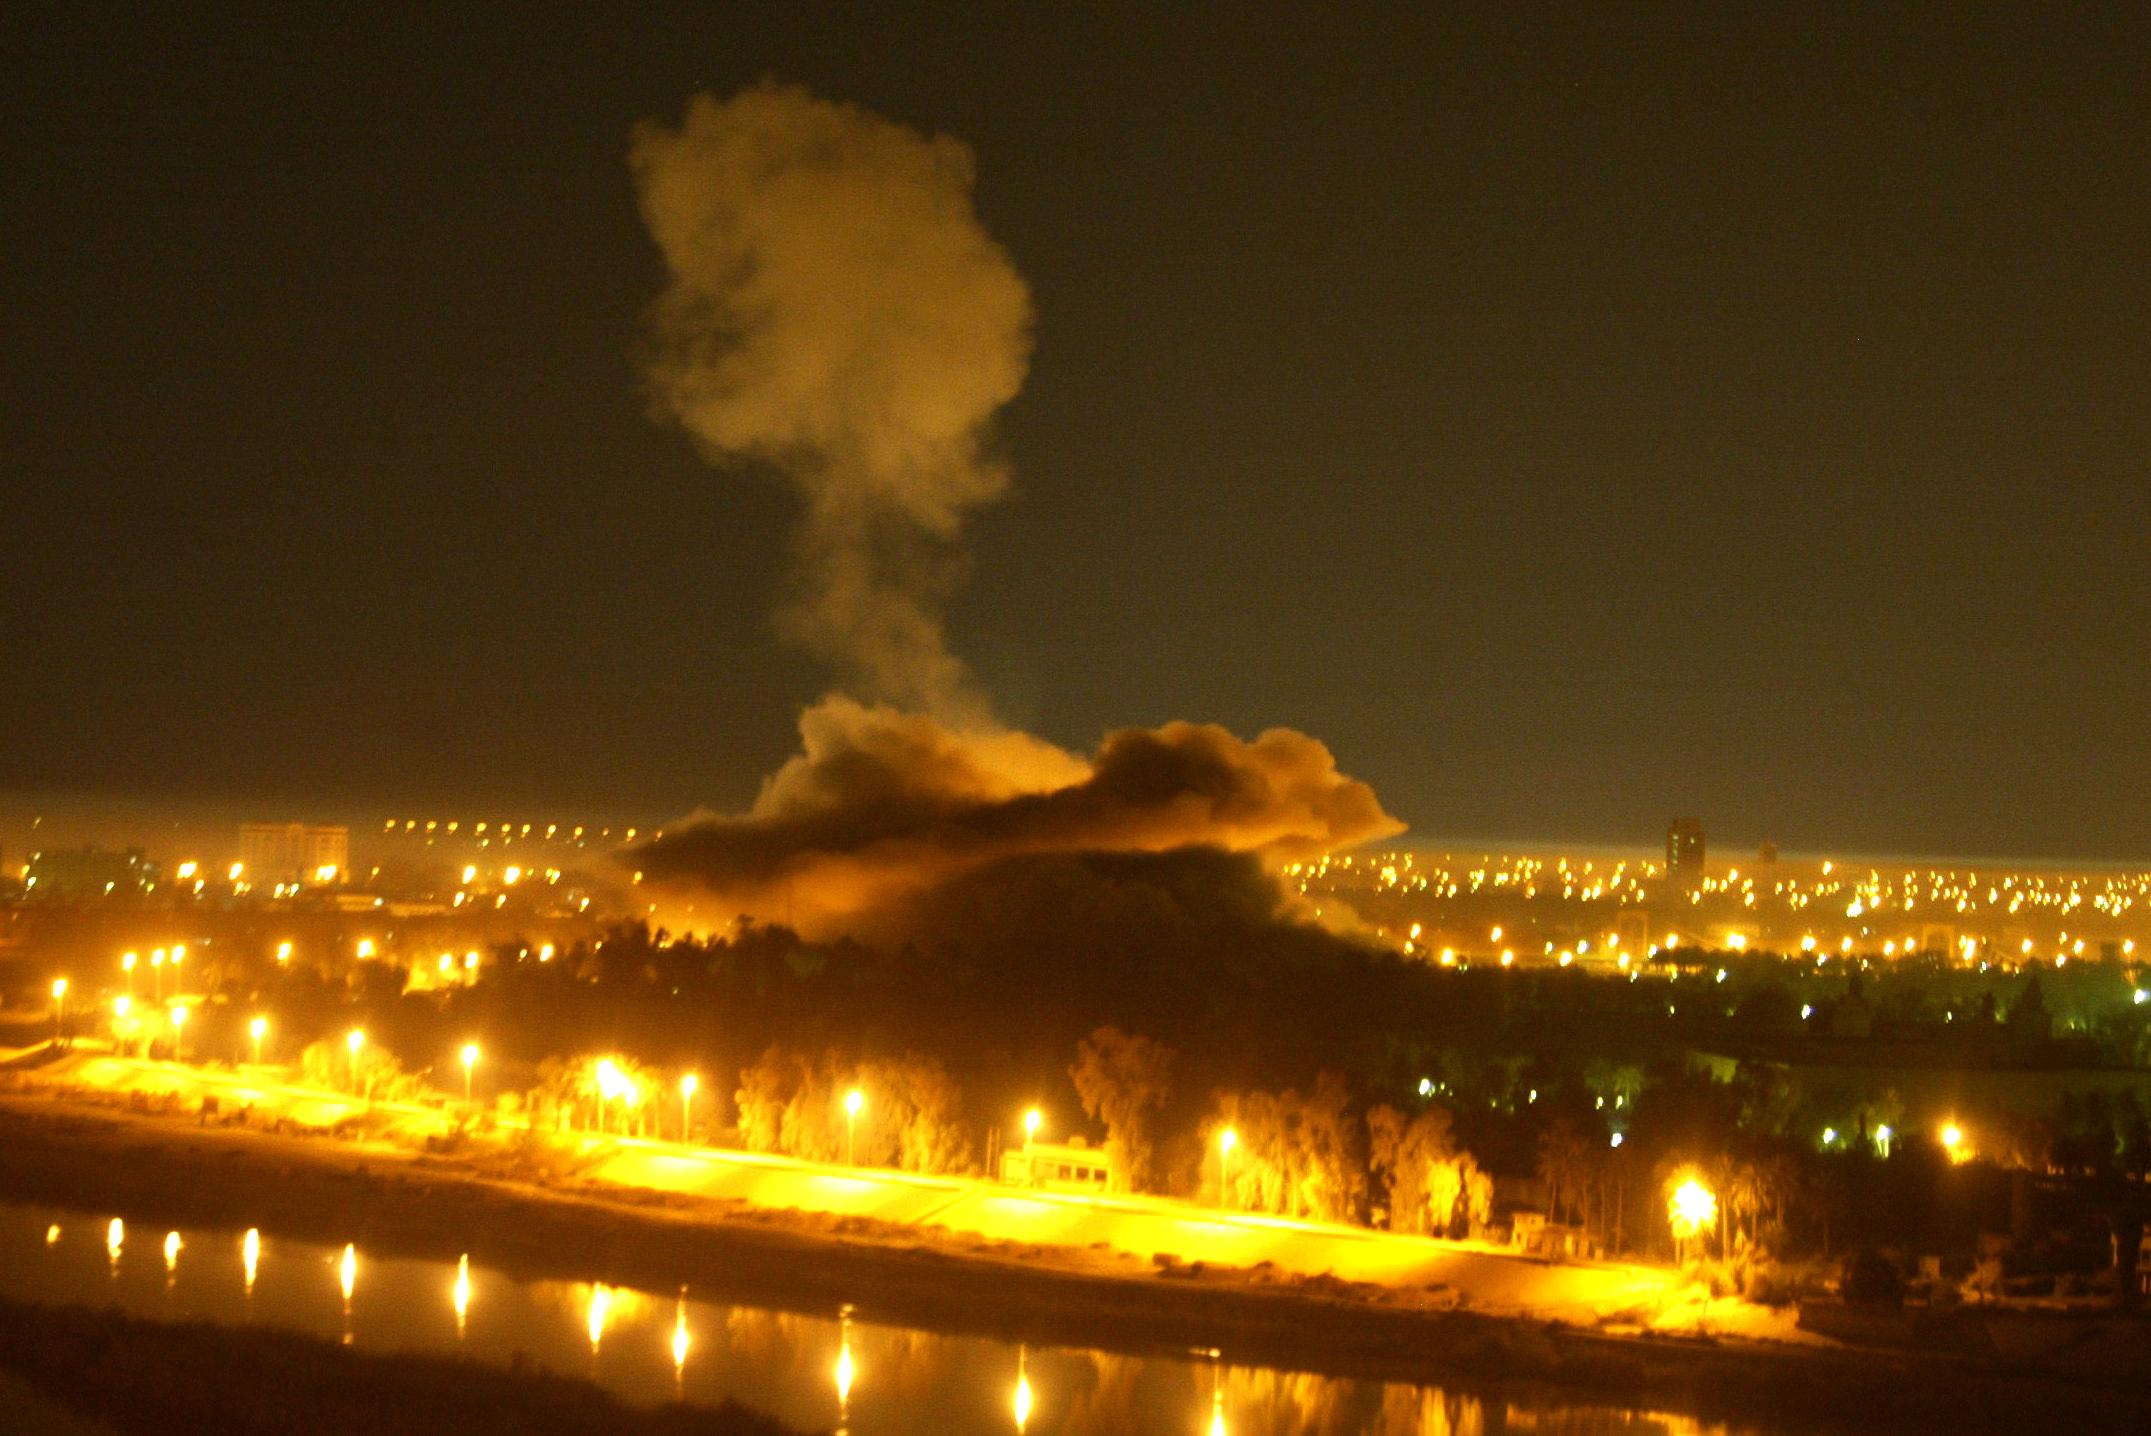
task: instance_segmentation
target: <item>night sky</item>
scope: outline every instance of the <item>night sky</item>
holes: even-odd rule
[[[796,497],[779,482],[710,468],[650,409],[636,354],[662,272],[625,162],[631,126],[772,76],[974,147],[979,215],[1031,284],[1038,317],[1033,373],[1000,427],[1017,492],[976,520],[951,632],[1009,719],[1083,749],[1108,728],[1184,717],[1315,733],[1421,836],[1651,842],[1681,812],[1730,842],[1873,851],[2151,859],[2151,586],[2145,472],[2151,460],[2151,13],[2138,6],[2037,7],[1944,26],[1922,5],[1886,17],[1728,21],[1715,4],[1483,22],[1403,8],[1131,7],[1057,29],[1036,5],[936,24],[795,5],[462,7],[393,20],[390,7],[9,5],[0,19],[0,788],[311,808],[671,813],[747,800],[831,675],[773,633]]]

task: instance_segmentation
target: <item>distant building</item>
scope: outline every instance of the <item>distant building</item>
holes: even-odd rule
[[[1001,1180],[1010,1185],[1102,1195],[1109,1187],[1110,1163],[1106,1151],[1077,1143],[1063,1144],[1031,1142],[1003,1153]]]
[[[1677,818],[1669,825],[1666,842],[1666,869],[1669,882],[1677,891],[1694,892],[1701,888],[1705,873],[1705,834],[1700,820],[1693,818]]]
[[[42,898],[71,899],[140,894],[156,881],[156,868],[145,860],[144,850],[135,847],[122,852],[87,847],[77,850],[33,852],[24,879],[26,895]]]
[[[239,857],[246,879],[254,884],[288,882],[332,882],[342,878],[349,866],[349,829],[341,825],[250,823],[241,825],[239,836]]]

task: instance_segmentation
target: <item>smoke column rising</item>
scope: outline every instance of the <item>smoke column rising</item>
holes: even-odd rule
[[[652,315],[649,372],[658,408],[688,429],[712,461],[768,466],[799,488],[807,509],[797,540],[798,592],[779,616],[782,632],[842,666],[864,695],[973,725],[988,713],[944,639],[940,608],[962,569],[956,541],[968,512],[1004,494],[1009,474],[989,451],[991,419],[1020,389],[1028,367],[1032,313],[1027,288],[1005,252],[982,230],[972,207],[973,160],[967,146],[947,137],[928,137],[851,106],[823,101],[798,88],[766,83],[725,101],[697,95],[677,128],[649,122],[636,129],[630,154],[644,216],[671,274]]]
[[[1021,388],[1030,352],[1031,308],[1025,283],[973,213],[970,151],[795,88],[766,83],[725,101],[695,97],[677,128],[649,122],[635,132],[631,156],[645,218],[671,276],[651,315],[650,376],[659,411],[688,429],[713,463],[772,469],[802,493],[798,592],[779,617],[784,632],[841,665],[853,693],[828,696],[801,715],[802,751],[769,778],[752,810],[741,816],[698,814],[634,855],[657,884],[694,891],[717,916],[777,917],[820,934],[886,925],[906,911],[953,923],[979,904],[936,900],[968,886],[1065,894],[1069,884],[1191,893],[1256,890],[1264,920],[1284,899],[1258,865],[1284,855],[1328,850],[1401,830],[1366,786],[1342,774],[1319,741],[1279,728],[1246,742],[1219,727],[1182,723],[1111,733],[1089,758],[999,726],[944,639],[941,606],[961,569],[961,530],[968,513],[1005,493],[1009,474],[990,452],[992,418]]]

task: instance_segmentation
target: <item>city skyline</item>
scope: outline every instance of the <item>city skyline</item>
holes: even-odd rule
[[[1643,843],[1674,812],[1789,850],[2143,861],[2142,637],[2148,576],[2132,548],[2141,496],[2144,214],[2108,157],[2142,148],[2146,120],[2122,65],[2141,15],[2090,9],[2064,25],[1874,16],[1829,29],[1754,19],[1688,23],[1677,47],[1610,23],[1400,21],[1378,51],[1335,47],[1312,19],[1190,35],[1173,19],[1071,35],[1035,19],[965,27],[742,10],[726,19],[653,13],[605,48],[437,18],[402,28],[303,16],[260,27],[179,12],[119,29],[57,17],[16,46],[26,107],[5,181],[15,339],[0,379],[16,440],[5,483],[18,542],[1,645],[0,787],[263,807],[593,808],[665,817],[741,807],[792,746],[792,715],[833,680],[776,634],[795,504],[779,483],[705,467],[679,432],[650,421],[639,331],[665,283],[625,163],[632,127],[775,74],[971,148],[979,218],[1036,291],[1032,375],[994,427],[1014,494],[976,519],[949,631],[1003,718],[1080,752],[1121,726],[1182,718],[1310,732],[1424,839]],[[216,68],[161,64],[177,43],[214,45]]]

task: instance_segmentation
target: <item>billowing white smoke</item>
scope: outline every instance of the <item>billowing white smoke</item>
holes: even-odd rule
[[[974,724],[987,712],[943,638],[941,607],[962,566],[955,542],[968,512],[1006,492],[1008,472],[990,453],[990,421],[1026,378],[1032,315],[1027,288],[1006,254],[982,229],[972,207],[973,160],[967,147],[783,85],[765,84],[725,101],[696,96],[678,127],[648,122],[636,130],[631,153],[644,215],[672,276],[652,315],[650,372],[659,405],[693,434],[712,460],[765,465],[797,486],[807,505],[798,543],[799,590],[779,618],[785,633],[843,666],[864,696]]]

